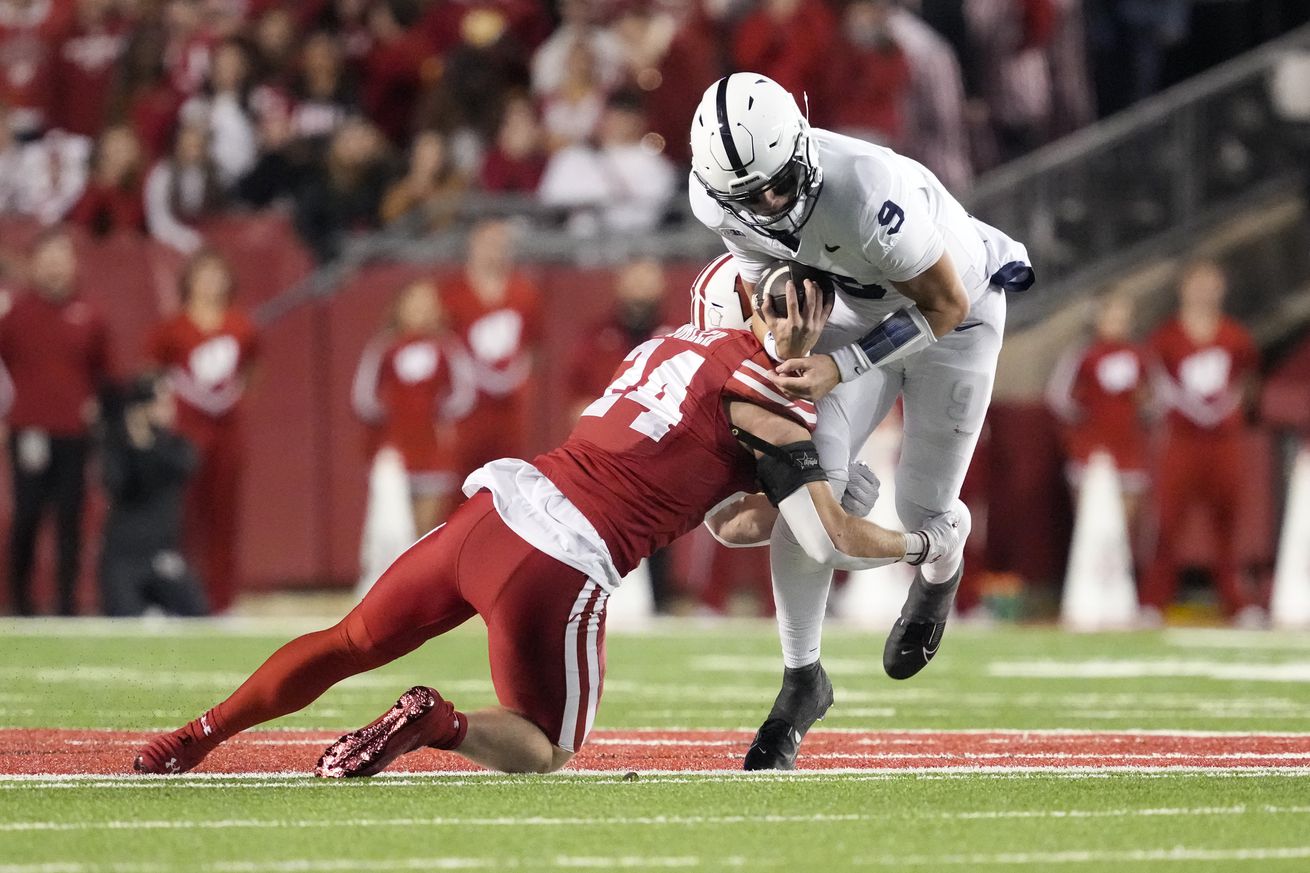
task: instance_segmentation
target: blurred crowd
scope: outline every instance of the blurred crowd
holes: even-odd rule
[[[401,222],[414,232],[447,227],[480,194],[509,195],[578,233],[647,231],[665,221],[681,201],[689,116],[702,89],[727,70],[757,69],[804,98],[814,124],[889,145],[924,161],[954,190],[963,191],[977,173],[1064,134],[1147,95],[1203,63],[1220,60],[1308,16],[1292,2],[1200,4],[1187,0],[339,0],[0,0],[0,214],[17,213],[51,225],[66,218],[101,234],[127,229],[147,232],[188,254],[202,246],[202,219],[222,209],[284,206],[318,257],[333,258],[345,233]]]

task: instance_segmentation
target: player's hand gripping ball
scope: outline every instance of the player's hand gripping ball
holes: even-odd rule
[[[815,268],[791,261],[777,260],[768,266],[755,287],[755,304],[757,309],[764,310],[766,298],[770,304],[775,317],[786,317],[788,311],[786,293],[788,281],[795,284],[798,310],[803,312],[806,305],[806,280],[810,281],[822,292],[822,309],[827,308],[835,298],[835,283],[831,275]]]

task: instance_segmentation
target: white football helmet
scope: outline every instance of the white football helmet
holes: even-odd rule
[[[760,74],[743,72],[724,77],[707,89],[693,117],[690,140],[694,175],[713,199],[747,225],[795,233],[809,217],[822,184],[822,173],[815,160],[809,125],[792,95],[774,81]]]
[[[748,295],[741,281],[738,265],[732,255],[724,254],[711,261],[700,273],[692,285],[690,323],[701,330],[732,329],[749,329],[753,309]]]

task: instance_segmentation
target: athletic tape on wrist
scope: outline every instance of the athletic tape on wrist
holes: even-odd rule
[[[857,342],[843,347],[832,354],[843,382],[855,379],[877,366],[881,366],[904,358],[936,342],[936,338],[926,318],[916,305],[900,308],[889,315]]]

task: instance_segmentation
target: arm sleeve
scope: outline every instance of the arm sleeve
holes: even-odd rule
[[[880,164],[864,169],[870,197],[860,218],[861,235],[864,241],[864,252],[869,261],[880,269],[890,281],[907,281],[920,275],[940,259],[945,250],[945,242],[931,213],[926,190],[905,184],[904,180]]]
[[[835,546],[824,525],[808,489],[803,487],[779,502],[780,518],[784,520],[799,544],[813,560],[836,569],[851,570],[871,569],[899,562],[902,558],[882,557],[878,558],[853,556],[843,553]]]

